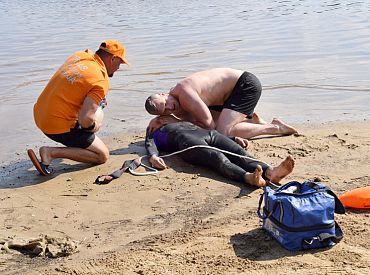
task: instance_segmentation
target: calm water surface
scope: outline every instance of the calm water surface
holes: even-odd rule
[[[256,110],[268,121],[276,115],[293,124],[309,121],[316,122],[369,119],[370,111],[370,47],[370,1],[325,1],[319,0],[303,1],[276,1],[270,0],[248,1],[203,1],[183,0],[107,1],[50,1],[8,1],[0,0],[0,32],[2,40],[2,49],[0,53],[0,123],[1,129],[0,160],[4,165],[20,158],[25,158],[25,149],[51,143],[34,125],[32,114],[33,104],[51,76],[71,53],[88,48],[95,51],[102,40],[112,37],[121,41],[127,46],[127,57],[133,66],[121,68],[111,80],[111,86],[103,129],[99,135],[104,136],[121,132],[142,132],[150,118],[146,113],[143,106],[146,97],[152,93],[166,91],[183,77],[195,71],[217,67],[231,67],[251,71],[259,77],[263,85],[264,91]]]

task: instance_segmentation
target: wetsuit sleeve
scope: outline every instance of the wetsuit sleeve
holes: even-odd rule
[[[147,128],[146,133],[145,143],[145,147],[147,151],[147,152],[150,157],[154,155],[158,156],[159,154],[156,144],[155,144],[153,136],[154,132],[150,134],[149,132],[149,128]]]

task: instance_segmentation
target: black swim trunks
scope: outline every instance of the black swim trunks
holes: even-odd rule
[[[71,129],[71,131],[69,132],[58,134],[44,134],[51,139],[68,147],[74,147],[86,149],[87,148],[92,144],[95,138],[95,133],[91,132],[81,129],[77,124],[76,127]]]
[[[209,106],[209,109],[221,112],[225,108],[229,109],[245,114],[248,118],[252,117],[255,108],[261,95],[262,89],[261,83],[256,76],[248,72],[244,72],[240,77],[237,82],[231,94],[224,104],[215,106]]]

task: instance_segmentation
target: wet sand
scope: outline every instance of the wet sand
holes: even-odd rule
[[[0,211],[2,219],[0,230],[0,239],[31,239],[43,235],[54,237],[68,237],[78,242],[78,251],[70,256],[53,259],[42,257],[33,257],[15,250],[0,253],[0,274],[6,274],[272,274],[367,274],[370,269],[370,212],[349,210],[346,214],[336,216],[345,234],[344,239],[332,249],[293,253],[284,250],[262,230],[256,212],[261,189],[257,189],[225,179],[211,171],[188,165],[175,156],[167,161],[170,168],[157,174],[148,176],[135,176],[127,174],[107,185],[94,185],[94,180],[100,174],[110,173],[119,168],[124,161],[146,153],[143,144],[144,134],[130,136],[116,136],[105,139],[111,150],[111,157],[105,165],[92,166],[65,160],[53,163],[56,173],[51,177],[40,177],[25,156],[20,155],[17,163],[2,167],[0,180]],[[338,195],[357,187],[370,185],[368,160],[370,156],[370,125],[368,121],[354,123],[329,123],[316,125],[310,124],[297,126],[301,135],[258,139],[252,141],[251,154],[273,165],[277,165],[290,153],[296,160],[295,170],[282,183],[294,180],[319,179],[333,189]]]

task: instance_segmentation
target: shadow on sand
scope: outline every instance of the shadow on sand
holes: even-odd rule
[[[236,256],[245,259],[256,261],[265,261],[274,260],[290,256],[294,256],[308,254],[313,254],[324,251],[331,248],[325,248],[308,250],[296,251],[289,251],[280,246],[278,242],[269,235],[265,230],[260,227],[249,231],[243,234],[239,233],[234,235],[230,237],[230,243],[233,247]]]
[[[52,162],[52,167],[54,171],[52,175],[48,176],[40,175],[38,171],[34,167],[31,161],[27,158],[18,162],[9,164],[1,167],[0,174],[0,189],[13,189],[25,187],[43,183],[48,181],[62,174],[67,173],[71,173],[91,168],[96,165],[91,164],[79,163],[66,163],[61,159],[57,159]],[[137,154],[141,155],[145,153],[144,142],[137,142],[135,143],[131,143],[127,148],[123,148],[118,150],[114,150],[109,153],[112,155],[116,155]],[[25,158],[27,154],[25,151]]]
[[[89,168],[94,165],[88,164],[79,163],[73,164],[67,164],[58,159],[53,161],[52,166],[54,170],[53,174],[49,176],[40,175],[38,171],[34,167],[31,161],[27,159],[19,162],[10,164],[2,167],[0,174],[0,189],[19,188],[39,184],[50,180],[62,174],[67,173],[73,172]]]

